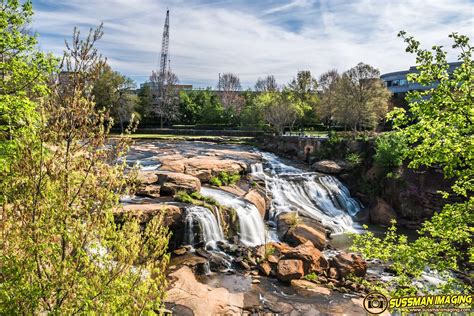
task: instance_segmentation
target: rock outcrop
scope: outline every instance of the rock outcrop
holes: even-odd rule
[[[370,210],[370,219],[373,224],[375,224],[385,226],[389,226],[391,225],[391,221],[395,219],[396,221],[397,216],[394,210],[386,201],[381,198],[377,198],[377,202],[375,206],[371,209]]]
[[[204,284],[197,281],[192,271],[189,267],[184,266],[169,275],[172,285],[168,292],[164,301],[184,306],[192,310],[194,315],[198,316],[217,315],[241,315],[244,304],[244,293],[232,293],[228,290],[224,288],[215,288]]]
[[[329,262],[331,267],[333,267],[336,269],[338,278],[343,278],[350,274],[360,277],[366,276],[367,268],[367,263],[358,255],[351,253],[342,252],[331,258]]]
[[[326,230],[322,225],[322,224],[313,219],[299,216],[293,212],[287,212],[279,215],[277,219],[277,232],[280,238],[292,246],[297,246],[306,243],[306,241],[311,241],[316,248],[322,250],[326,244],[326,238],[327,234]]]
[[[250,190],[244,197],[246,200],[254,204],[257,208],[262,218],[265,218],[266,210],[266,202],[265,197],[260,194],[257,190]]]
[[[348,168],[347,164],[341,161],[335,162],[337,161],[329,160],[322,160],[316,162],[312,164],[312,169],[319,172],[330,174],[338,174],[348,169]]]
[[[313,246],[313,244],[308,240],[307,242],[296,247],[287,252],[280,261],[286,259],[295,259],[300,260],[303,264],[304,270],[304,274],[317,273],[323,273],[329,266],[328,262],[321,251]]]
[[[277,267],[277,278],[282,281],[289,281],[303,277],[304,273],[303,267],[303,263],[301,260],[295,259],[286,259],[282,260],[279,260]]]
[[[189,193],[195,192],[199,192],[201,188],[201,183],[197,178],[190,175],[179,173],[175,173],[173,172],[167,173],[162,172],[157,174],[158,176],[158,184],[161,188],[160,191],[160,195],[164,196],[169,195],[173,195],[179,191],[185,191]]]

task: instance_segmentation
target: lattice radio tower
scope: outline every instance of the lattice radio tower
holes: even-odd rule
[[[163,84],[166,76],[167,67],[169,67],[169,9],[168,11],[167,9],[165,22],[163,31],[162,44],[160,60],[160,72],[161,84]]]

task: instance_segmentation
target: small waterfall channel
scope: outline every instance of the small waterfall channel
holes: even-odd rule
[[[320,221],[335,234],[351,231],[355,231],[360,226],[352,221],[352,216],[356,215],[361,209],[361,204],[350,196],[348,189],[336,178],[332,176],[319,174],[312,172],[305,172],[298,168],[284,164],[275,154],[262,152],[263,164],[256,164],[251,166],[252,175],[258,179],[265,181],[267,192],[272,196],[272,203],[270,211],[270,220],[275,221],[278,215],[285,212],[294,212]]]
[[[185,230],[186,234],[185,239],[188,244],[192,246],[199,242],[204,242],[206,247],[212,249],[216,249],[216,242],[225,240],[221,227],[212,212],[207,208],[199,206],[191,206],[186,209],[185,226]]]
[[[257,208],[252,204],[230,193],[217,189],[202,187],[200,193],[204,196],[210,197],[214,199],[219,203],[226,206],[231,207],[236,211],[239,223],[239,228],[240,240],[244,245],[251,246],[255,246],[263,244],[268,240],[264,222]]]

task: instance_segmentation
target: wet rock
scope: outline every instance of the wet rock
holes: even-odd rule
[[[266,202],[265,197],[264,197],[256,190],[250,190],[244,197],[246,200],[254,204],[257,208],[262,218],[265,218],[266,210]]]
[[[166,173],[158,173],[158,182],[161,187],[160,194],[163,195],[173,195],[180,191],[185,191],[189,193],[195,192],[199,192],[201,188],[201,184],[199,180],[195,177],[188,175],[180,173],[172,173],[174,172]]]
[[[319,172],[330,174],[338,174],[347,169],[349,169],[348,168],[347,164],[341,161],[335,162],[337,161],[329,160],[322,160],[317,162],[316,162],[312,165],[312,169]]]
[[[160,171],[168,171],[172,172],[183,173],[185,172],[184,157],[180,155],[168,155],[166,156],[162,156],[157,158],[161,163]]]
[[[324,249],[326,242],[326,234],[313,228],[303,224],[298,224],[295,226],[290,228],[287,232],[284,237],[284,241],[288,242],[291,245],[297,246],[298,245],[303,244],[309,241],[317,248],[320,250]]]
[[[137,196],[143,196],[155,198],[159,198],[160,196],[161,187],[159,185],[155,185],[151,184],[152,185],[140,185],[136,193]]]
[[[350,274],[352,274],[356,276],[361,277],[365,276],[367,269],[367,263],[358,255],[350,253],[342,252],[331,258],[330,262],[330,266],[336,268],[338,273],[339,279],[345,277]]]
[[[330,267],[329,269],[328,276],[329,278],[334,279],[339,279],[339,274],[338,270],[334,267]]]
[[[272,273],[272,268],[269,262],[261,262],[257,267],[263,275],[268,276]]]
[[[158,182],[158,177],[156,173],[157,172],[151,171],[140,171],[137,176],[137,180],[142,184],[154,184]]]
[[[223,271],[227,270],[230,266],[229,262],[224,258],[221,254],[212,252],[214,253],[210,253],[209,260],[210,267],[211,271]]]
[[[277,278],[282,281],[290,281],[294,279],[298,279],[302,277],[304,274],[303,266],[303,262],[301,260],[293,259],[283,259],[278,262],[277,269]]]
[[[192,310],[193,314],[197,316],[204,315],[241,315],[243,310],[244,302],[244,293],[232,293],[228,290],[221,287],[215,288],[204,284],[197,281],[191,269],[187,267],[183,267],[178,270],[170,274],[171,282],[171,287],[167,292],[165,302],[177,304],[184,306]]]
[[[306,280],[300,279],[293,279],[295,280],[291,280],[291,286],[295,288],[299,294],[307,295],[310,294],[316,294],[328,296],[331,293],[329,289]]]
[[[180,225],[183,218],[184,210],[178,206],[169,204],[157,203],[152,203],[148,204],[127,204],[120,208],[114,211],[114,215],[119,222],[124,215],[131,215],[138,218],[141,224],[145,224],[149,222],[152,218],[160,214],[164,214],[163,225],[168,226],[175,225]]]
[[[260,280],[256,279],[253,279],[251,283],[254,284],[260,284]]]
[[[278,263],[279,258],[274,255],[269,255],[267,256],[267,260],[270,264],[271,263],[275,264]]]
[[[183,247],[176,249],[172,252],[177,255],[181,255],[185,254],[188,250],[184,247]]]
[[[248,263],[244,261],[241,261],[237,263],[239,263],[239,264],[243,269],[248,270],[251,268],[249,264]]]
[[[186,173],[187,174],[194,176],[198,178],[203,182],[208,183],[213,176],[216,176],[223,172],[232,173],[242,173],[246,171],[247,167],[245,163],[240,161],[228,159],[220,159],[216,157],[201,156],[186,159],[185,163]]]
[[[393,208],[384,200],[380,198],[377,198],[377,202],[375,206],[370,210],[370,219],[373,224],[375,224],[385,226],[390,226],[392,220],[397,218],[397,216]]]
[[[304,273],[309,274],[314,272],[317,273],[322,273],[327,270],[329,266],[328,262],[321,251],[313,246],[313,245],[309,240],[307,242],[294,248],[286,253],[283,257],[283,259],[297,259],[301,260],[304,265]]]
[[[231,185],[233,186],[222,186],[218,188],[224,191],[234,194],[238,196],[242,196],[246,194],[246,192],[237,186],[235,185]]]

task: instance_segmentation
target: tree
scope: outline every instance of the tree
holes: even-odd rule
[[[369,65],[360,62],[358,65],[343,73],[341,79],[337,81],[336,90],[336,100],[337,106],[334,113],[335,118],[338,123],[348,126],[354,131],[362,129],[374,129],[380,121],[385,118],[388,110],[388,104],[391,93],[384,87],[382,82],[379,78],[380,74],[378,70]]]
[[[282,135],[286,126],[292,126],[296,120],[300,118],[303,114],[297,104],[294,103],[289,95],[276,92],[267,92],[259,95],[256,101],[259,107],[263,108],[264,118],[267,123],[274,127],[278,135]]]
[[[331,127],[334,117],[336,106],[337,90],[337,86],[341,77],[335,68],[321,75],[319,81],[319,88],[321,92],[321,97],[320,104],[317,110],[318,117],[329,127]]]
[[[48,77],[56,61],[50,56],[38,51],[36,47],[37,41],[36,37],[25,31],[31,19],[32,13],[32,6],[31,1],[27,1],[22,5],[17,1],[10,1],[2,0],[0,4],[1,8],[0,19],[0,128],[0,171],[8,169],[11,161],[20,158],[17,147],[22,138],[27,137],[36,128],[39,122],[36,110],[37,104],[48,91],[47,83]]]
[[[317,80],[312,76],[310,71],[299,71],[296,78],[295,78],[285,87],[284,92],[288,95],[292,102],[297,108],[299,112],[303,112],[299,116],[299,120],[302,125],[310,125],[315,123],[316,117],[316,108],[319,102],[319,99],[317,93]],[[296,122],[296,121],[292,125],[292,127]]]
[[[165,74],[159,74],[158,72],[152,71],[152,75],[150,77],[149,84],[151,88],[152,96],[152,112],[160,118],[160,127],[163,128],[164,121],[171,121],[178,117],[178,110],[179,92],[176,86],[179,81],[177,76],[170,71],[166,71]]]
[[[278,85],[277,85],[275,77],[272,75],[268,75],[267,77],[258,79],[255,85],[255,91],[260,92],[274,92],[278,91]]]
[[[457,271],[463,267],[471,265],[474,260],[474,250],[472,239],[474,232],[474,138],[474,64],[472,60],[474,49],[469,43],[469,39],[465,36],[454,33],[450,35],[454,42],[452,48],[459,50],[458,60],[462,63],[451,75],[448,71],[447,54],[440,46],[433,46],[432,50],[421,49],[420,42],[400,31],[399,36],[403,38],[407,44],[407,52],[416,54],[418,73],[410,74],[408,80],[428,87],[436,82],[436,87],[421,91],[413,91],[408,94],[409,109],[396,108],[388,115],[393,121],[395,130],[406,139],[410,146],[407,152],[410,168],[428,167],[436,167],[441,169],[445,177],[453,180],[452,191],[443,193],[445,197],[456,197],[459,202],[446,205],[429,220],[423,223],[417,240],[409,242],[405,236],[396,234],[394,227],[386,238],[382,240],[371,235],[356,237],[355,245],[367,256],[381,256],[383,260],[391,261],[398,275],[395,281],[399,283],[399,289],[405,286],[405,291],[415,292],[412,286],[412,279],[419,276],[427,266],[444,274],[449,281],[445,289],[450,292],[460,293],[460,289],[465,288],[467,293],[472,292],[467,285],[460,285],[446,270]],[[374,249],[383,249],[383,253],[376,252],[371,254]]]
[[[120,123],[122,133],[125,129],[124,124],[130,121],[132,114],[133,114],[138,103],[138,97],[131,92],[135,87],[133,80],[124,76],[118,72],[112,70],[110,66],[106,65],[102,70],[97,81],[94,85],[92,92],[97,109],[104,109],[110,112],[114,118]]]
[[[218,83],[217,88],[220,98],[222,104],[226,110],[231,109],[239,113],[245,101],[240,94],[241,87],[240,80],[238,76],[232,73],[225,73],[220,75]]]
[[[125,217],[117,224],[115,214],[120,210],[119,195],[130,193],[129,183],[135,181],[134,172],[124,175],[125,164],[117,164],[118,158],[124,155],[127,145],[127,137],[110,141],[106,138],[110,125],[105,124],[107,113],[97,111],[91,91],[105,64],[93,45],[103,35],[100,28],[91,32],[85,40],[80,39],[79,32],[75,30],[72,42],[67,45],[60,69],[52,76],[51,93],[37,102],[38,126],[31,128],[28,137],[17,137],[16,152],[22,158],[11,162],[8,172],[16,177],[5,177],[6,170],[0,171],[1,228],[0,233],[0,314],[95,314],[99,313],[112,314],[118,313],[137,314],[160,310],[166,283],[164,271],[169,259],[166,250],[169,234],[157,215],[142,232],[137,220]],[[12,12],[10,21],[18,21],[25,11]],[[24,56],[36,53],[31,47],[22,52]],[[18,74],[21,83],[28,79],[28,75]],[[7,21],[2,13],[1,26]]]

